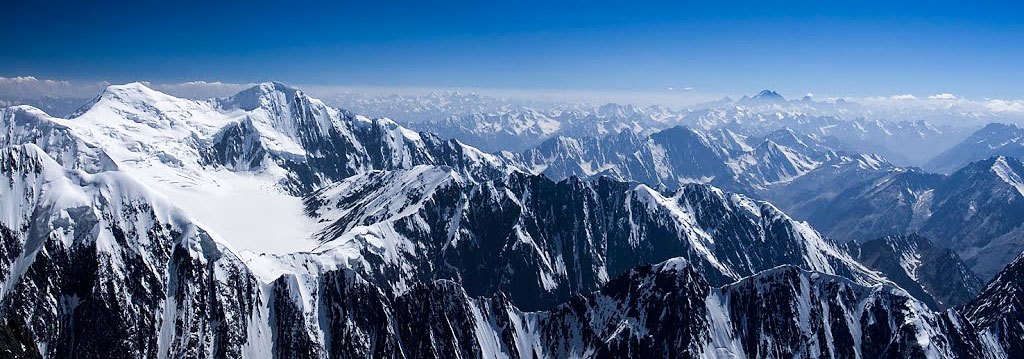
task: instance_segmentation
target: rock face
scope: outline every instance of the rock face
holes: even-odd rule
[[[247,324],[257,301],[256,280],[238,259],[161,197],[117,171],[94,175],[64,169],[38,147],[25,144],[0,150],[0,170],[5,181],[0,190],[4,199],[0,234],[3,286],[0,290],[0,311],[4,318],[27,318],[24,327],[39,352],[48,357],[155,357],[158,352],[174,356],[240,356],[247,342]]]
[[[851,163],[834,167],[822,167],[804,176],[769,196],[771,200],[796,218],[805,219],[828,236],[841,240],[862,240],[893,234],[907,234],[917,232],[944,247],[954,249],[982,280],[990,279],[1024,249],[1021,235],[1024,221],[1024,164],[1014,157],[993,157],[985,160],[974,162],[948,176],[927,173],[919,170],[887,167],[866,171]]]
[[[794,221],[771,205],[704,185],[690,185],[662,194],[644,185],[601,178],[590,181],[574,179],[556,182],[544,177],[515,173],[503,179],[476,183],[467,180],[448,168],[418,167],[411,170],[370,173],[353,177],[318,192],[307,199],[307,211],[321,223],[329,223],[321,233],[323,254],[338,258],[353,259],[372,276],[398,285],[435,278],[457,279],[473,295],[488,295],[497,291],[505,292],[517,305],[529,309],[542,309],[568,299],[571,295],[593,291],[611,278],[635,266],[681,256],[688,258],[712,283],[719,285],[783,264],[854,278],[864,283],[876,283],[880,279],[806,225]]]
[[[935,188],[944,181],[944,176],[925,172],[914,168],[899,168],[885,162],[873,161],[867,156],[843,156],[829,162],[784,186],[774,188],[766,198],[796,218],[805,219],[825,235],[840,241],[865,241],[893,234],[906,234],[921,226],[930,215],[929,211]]]
[[[983,284],[960,259],[954,251],[940,246],[917,234],[902,236],[889,236],[861,243],[852,242],[848,244],[850,254],[867,267],[878,271],[933,309],[940,310],[962,305],[973,299],[983,289]]]
[[[986,339],[993,341],[992,345],[1001,347],[1005,356],[1009,358],[1021,357],[1024,353],[1024,343],[1020,340],[1024,335],[1024,254],[1019,256],[990,282],[978,297],[961,309],[961,313],[979,329],[983,331]]]
[[[850,280],[790,267],[770,270],[716,290],[701,273],[713,273],[700,255],[691,255],[700,265],[676,258],[655,266],[622,269],[623,275],[598,286],[599,291],[542,312],[522,312],[504,295],[479,300],[462,289],[460,284],[475,285],[471,279],[414,281],[399,294],[361,275],[359,267],[286,272],[273,280],[260,280],[250,267],[260,263],[243,261],[159,196],[127,176],[110,173],[91,175],[63,168],[33,144],[7,148],[1,154],[6,217],[2,229],[3,284],[0,309],[7,318],[30,318],[23,328],[45,357],[150,357],[165,356],[236,357],[348,357],[352,356],[489,357],[497,354],[560,357],[595,353],[610,357],[687,352],[781,353],[786,351],[853,350],[888,350],[897,352],[975,350],[970,335],[963,336],[967,346],[954,346],[946,316],[932,313],[902,291],[886,285],[864,287]],[[702,185],[678,196],[674,201],[744,203]],[[857,336],[906,346],[866,349],[853,340],[832,346],[808,334]],[[294,263],[324,262],[325,253],[281,257]],[[844,328],[820,313],[837,313],[844,308],[862,308],[844,315]],[[926,348],[903,338],[923,333],[933,337]],[[824,299],[844,301],[825,310],[799,303],[819,303]],[[769,327],[772,338],[786,338],[784,347],[764,340]],[[767,218],[750,223],[786,225]],[[563,182],[566,191],[585,184]],[[779,293],[775,301],[761,301],[770,293]],[[897,320],[877,320],[878,315],[896,316]],[[910,320],[913,326],[888,327]],[[768,306],[751,312],[749,305]],[[723,211],[708,216],[729,217]]]

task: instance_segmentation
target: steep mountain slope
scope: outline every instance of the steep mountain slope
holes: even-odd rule
[[[100,148],[79,138],[72,129],[59,123],[60,121],[47,115],[40,110],[27,106],[17,106],[6,108],[0,108],[0,127],[4,128],[0,136],[0,144],[8,146],[32,143],[42,148],[56,160],[68,168],[78,168],[91,173],[113,170],[118,168],[117,164]]]
[[[1020,340],[1024,335],[1024,255],[1019,255],[1016,259],[1003,269],[986,287],[980,295],[961,310],[965,318],[974,323],[976,328],[983,330],[990,340],[1002,347],[1006,357],[1012,358],[1024,356],[1024,343]]]
[[[760,355],[775,356],[790,353],[879,356],[981,357],[1002,349],[982,346],[972,326],[953,312],[933,313],[899,289],[883,284],[867,287],[847,279],[786,266],[772,269],[718,289],[710,286],[699,268],[679,258],[626,271],[596,292],[541,312],[522,312],[505,297],[474,298],[453,281],[428,280],[411,283],[399,294],[391,294],[346,266],[320,272],[314,263],[325,263],[327,253],[297,253],[280,257],[301,265],[290,268],[265,267],[268,261],[243,261],[168,201],[131,177],[118,171],[93,174],[64,169],[34,144],[0,149],[4,217],[0,218],[0,279],[0,312],[7,318],[27,318],[24,330],[43,357],[114,358],[161,357],[245,357],[249,358],[350,357],[612,357],[688,353],[691,357]]]
[[[1012,157],[994,157],[986,160],[975,162],[954,173],[940,186],[936,188],[931,208],[931,217],[922,225],[920,233],[946,246],[956,250],[982,279],[990,279],[1012,260],[1016,254],[1024,250],[1024,163]]]
[[[981,160],[995,156],[1003,156],[1024,158],[1024,129],[1013,124],[990,123],[972,134],[961,142],[930,159],[924,166],[925,168],[942,173],[950,173],[966,165],[971,162]]]
[[[518,305],[531,309],[544,308],[576,294],[595,290],[609,278],[639,264],[652,263],[678,256],[687,257],[713,283],[722,284],[778,265],[793,264],[808,269],[855,278],[864,283],[878,283],[879,279],[805,224],[796,222],[771,205],[704,185],[688,185],[672,192],[660,193],[647,186],[601,178],[586,182],[573,178],[558,183],[544,177],[514,173],[506,178],[477,183],[469,181],[447,168],[418,167],[411,170],[374,172],[356,176],[324,189],[307,199],[307,211],[325,225],[319,236],[324,243],[318,251],[335,263],[352,263],[370,278],[392,281],[399,292],[409,283],[436,278],[450,278],[461,282],[473,296],[503,291]]]
[[[939,310],[961,305],[973,299],[983,289],[983,283],[961,260],[955,252],[937,245],[928,239],[915,234],[904,236],[889,236],[860,243],[852,242],[848,244],[848,250],[852,256],[867,267],[878,271],[933,309]]]
[[[657,187],[676,188],[688,183],[708,183],[728,190],[749,194],[759,193],[771,185],[788,182],[806,173],[834,155],[827,145],[807,136],[803,136],[786,129],[770,133],[764,137],[747,137],[728,130],[702,132],[683,127],[673,127],[645,137],[628,130],[601,138],[589,137],[584,138],[556,137],[546,141],[536,148],[519,154],[501,153],[508,161],[534,173],[542,173],[557,180],[575,176],[586,178],[605,175],[622,180],[635,181]]]
[[[312,249],[315,244],[308,239],[316,224],[302,215],[301,195],[354,174],[375,169],[407,168],[419,164],[449,165],[472,179],[499,176],[509,170],[498,158],[452,140],[443,141],[430,134],[413,132],[385,119],[372,120],[333,109],[295,89],[276,83],[263,83],[229,98],[209,101],[184,100],[135,84],[111,86],[69,119],[53,118],[25,106],[1,110],[5,131],[3,139],[7,144],[35,143],[70,168],[78,168],[94,173],[121,167],[160,192],[169,195],[172,201],[197,216],[208,228],[224,235],[239,247],[260,251],[283,252]]]
[[[933,197],[935,188],[943,182],[944,176],[925,172],[914,168],[898,168],[877,157],[860,155],[862,156],[840,156],[784,186],[777,186],[767,193],[766,198],[796,218],[805,219],[827,236],[840,241],[864,240],[877,238],[892,234],[906,234],[920,227],[930,215],[930,202]]]
[[[497,165],[495,158],[453,141],[442,141],[430,135],[413,132],[385,119],[371,120],[331,108],[297,90],[278,83],[263,83],[229,98],[203,102],[175,98],[136,84],[112,86],[66,123],[86,140],[99,145],[120,162],[137,163],[136,167],[157,167],[162,164],[187,170],[188,175],[200,176],[204,165],[218,165],[241,170],[261,170],[276,165],[288,171],[280,181],[292,193],[303,193],[331,181],[369,170],[403,168],[418,164],[442,164],[465,170],[468,175],[490,171]]]
[[[861,167],[852,163],[835,167],[823,166],[786,186],[775,190],[767,198],[795,218],[805,219],[828,236],[840,240],[861,240],[893,234],[906,234],[917,232],[944,247],[954,249],[981,279],[990,279],[1018,253],[1024,249],[1021,233],[1024,217],[1024,164],[1012,157],[995,157],[972,163],[949,176],[932,174],[915,169],[884,167],[877,170],[847,169]]]
[[[172,356],[189,355],[239,356],[248,351],[247,334],[248,323],[256,314],[249,311],[256,303],[255,280],[236,256],[189,221],[189,217],[124,173],[114,172],[92,175],[63,168],[33,144],[0,149],[0,171],[3,177],[0,225],[0,278],[0,312],[6,318],[23,318],[36,349],[47,357],[154,357],[158,351]]]

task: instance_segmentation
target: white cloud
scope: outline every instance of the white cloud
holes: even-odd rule
[[[942,94],[937,94],[928,96],[928,99],[935,100],[954,100],[958,98],[954,95],[949,93],[940,93]]]
[[[684,88],[683,89],[683,90],[688,91],[690,91],[694,89],[693,87],[686,87]]]
[[[911,94],[899,94],[895,95],[891,95],[890,99],[895,100],[915,100],[918,98],[917,97]]]
[[[1015,112],[1024,113],[1024,100],[990,100],[986,102],[986,108],[994,112]]]
[[[667,86],[667,90],[672,91],[674,90],[674,87],[670,87],[672,86],[668,87]]]
[[[95,95],[97,89],[104,88],[98,84],[74,84],[68,81],[62,80],[40,79],[33,76],[17,76],[13,77],[0,77],[0,96],[11,98],[31,98],[54,97],[90,97]]]
[[[805,97],[809,97],[813,98],[815,96],[814,93],[810,92],[809,92],[805,94]]]

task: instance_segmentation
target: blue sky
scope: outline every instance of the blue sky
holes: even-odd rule
[[[0,23],[4,46],[0,47],[0,76],[34,76],[46,78],[122,82],[138,80],[169,82],[199,80],[233,82],[276,80],[299,84],[351,86],[630,91],[680,91],[687,88],[706,93],[743,94],[770,87],[790,96],[810,92],[840,96],[949,93],[976,98],[1024,98],[1024,5],[1011,3],[901,2],[643,2],[444,2],[366,2],[329,4],[301,2],[200,3],[151,1],[97,4],[78,2],[5,1]]]

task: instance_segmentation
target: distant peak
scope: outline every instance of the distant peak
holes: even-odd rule
[[[781,95],[774,91],[765,89],[767,90],[763,90],[757,94],[754,98],[761,99],[781,100],[785,99]]]
[[[1013,124],[1007,124],[995,122],[992,122],[983,127],[986,130],[992,131],[1015,130],[1020,128]]]
[[[115,85],[108,85],[100,96],[109,94],[116,95],[139,93],[146,94],[161,93],[149,87],[144,82],[132,82],[127,84]]]
[[[302,95],[302,92],[296,88],[284,84],[280,82],[272,81],[270,82],[264,82],[242,91],[231,97],[226,99],[225,104],[231,107],[236,107],[248,111],[258,108],[263,104],[269,102],[288,101],[296,96]]]
[[[75,118],[87,112],[101,102],[120,103],[131,104],[150,103],[154,103],[158,101],[177,100],[179,99],[148,87],[146,83],[140,82],[134,82],[125,84],[107,86],[100,94],[68,116],[71,118]]]
[[[296,88],[280,82],[274,81],[270,81],[268,82],[264,82],[257,85],[250,89],[258,89],[259,92],[266,93],[278,93],[293,94],[300,91]]]

